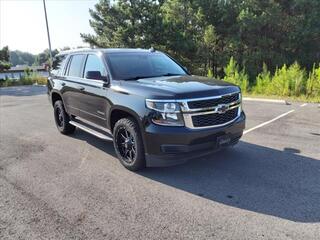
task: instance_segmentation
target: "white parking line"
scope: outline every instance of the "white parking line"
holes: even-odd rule
[[[244,131],[243,133],[244,135],[252,131],[267,125],[287,115],[295,111],[296,110],[291,110],[274,118],[268,121],[258,125],[254,127]]]
[[[265,102],[277,103],[281,103],[285,104],[286,102],[285,100],[277,99],[271,99],[259,98],[243,97],[243,100],[246,101],[250,101]]]
[[[303,103],[305,104],[301,104],[300,107],[303,107],[307,105],[307,103]]]

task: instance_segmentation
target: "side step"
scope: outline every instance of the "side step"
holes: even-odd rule
[[[75,119],[68,122],[72,125],[80,129],[97,137],[104,140],[109,141],[113,141],[113,139],[112,135],[107,132],[85,123],[77,119]]]

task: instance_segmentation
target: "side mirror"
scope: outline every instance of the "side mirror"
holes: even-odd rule
[[[188,69],[186,68],[188,67],[183,66],[183,69],[188,73],[189,73]]]
[[[106,82],[110,81],[109,80],[109,78],[105,76],[102,76],[100,71],[88,71],[87,73],[86,71],[85,78],[87,79],[102,80]]]

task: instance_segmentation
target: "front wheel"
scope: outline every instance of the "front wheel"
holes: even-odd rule
[[[69,123],[70,119],[69,116],[65,110],[65,109],[61,100],[59,100],[54,103],[54,115],[56,126],[60,133],[65,134],[70,134],[74,132],[76,128],[72,125]]]
[[[136,171],[141,169],[145,167],[145,155],[143,143],[140,131],[138,125],[134,119],[130,118],[124,118],[117,121],[114,127],[113,133],[114,141],[114,146],[118,157],[122,165],[128,169],[132,171]]]

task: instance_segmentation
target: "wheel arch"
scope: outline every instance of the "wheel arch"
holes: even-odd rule
[[[113,106],[111,110],[110,111],[108,125],[110,126],[108,126],[112,133],[116,122],[122,118],[132,117],[137,123],[141,132],[142,128],[141,119],[137,113],[130,109],[126,107],[120,106]],[[143,136],[142,132],[141,133]]]
[[[59,92],[55,91],[52,91],[51,94],[51,102],[53,107],[54,105],[54,104],[57,100],[61,100],[63,103],[63,99],[62,96]]]

